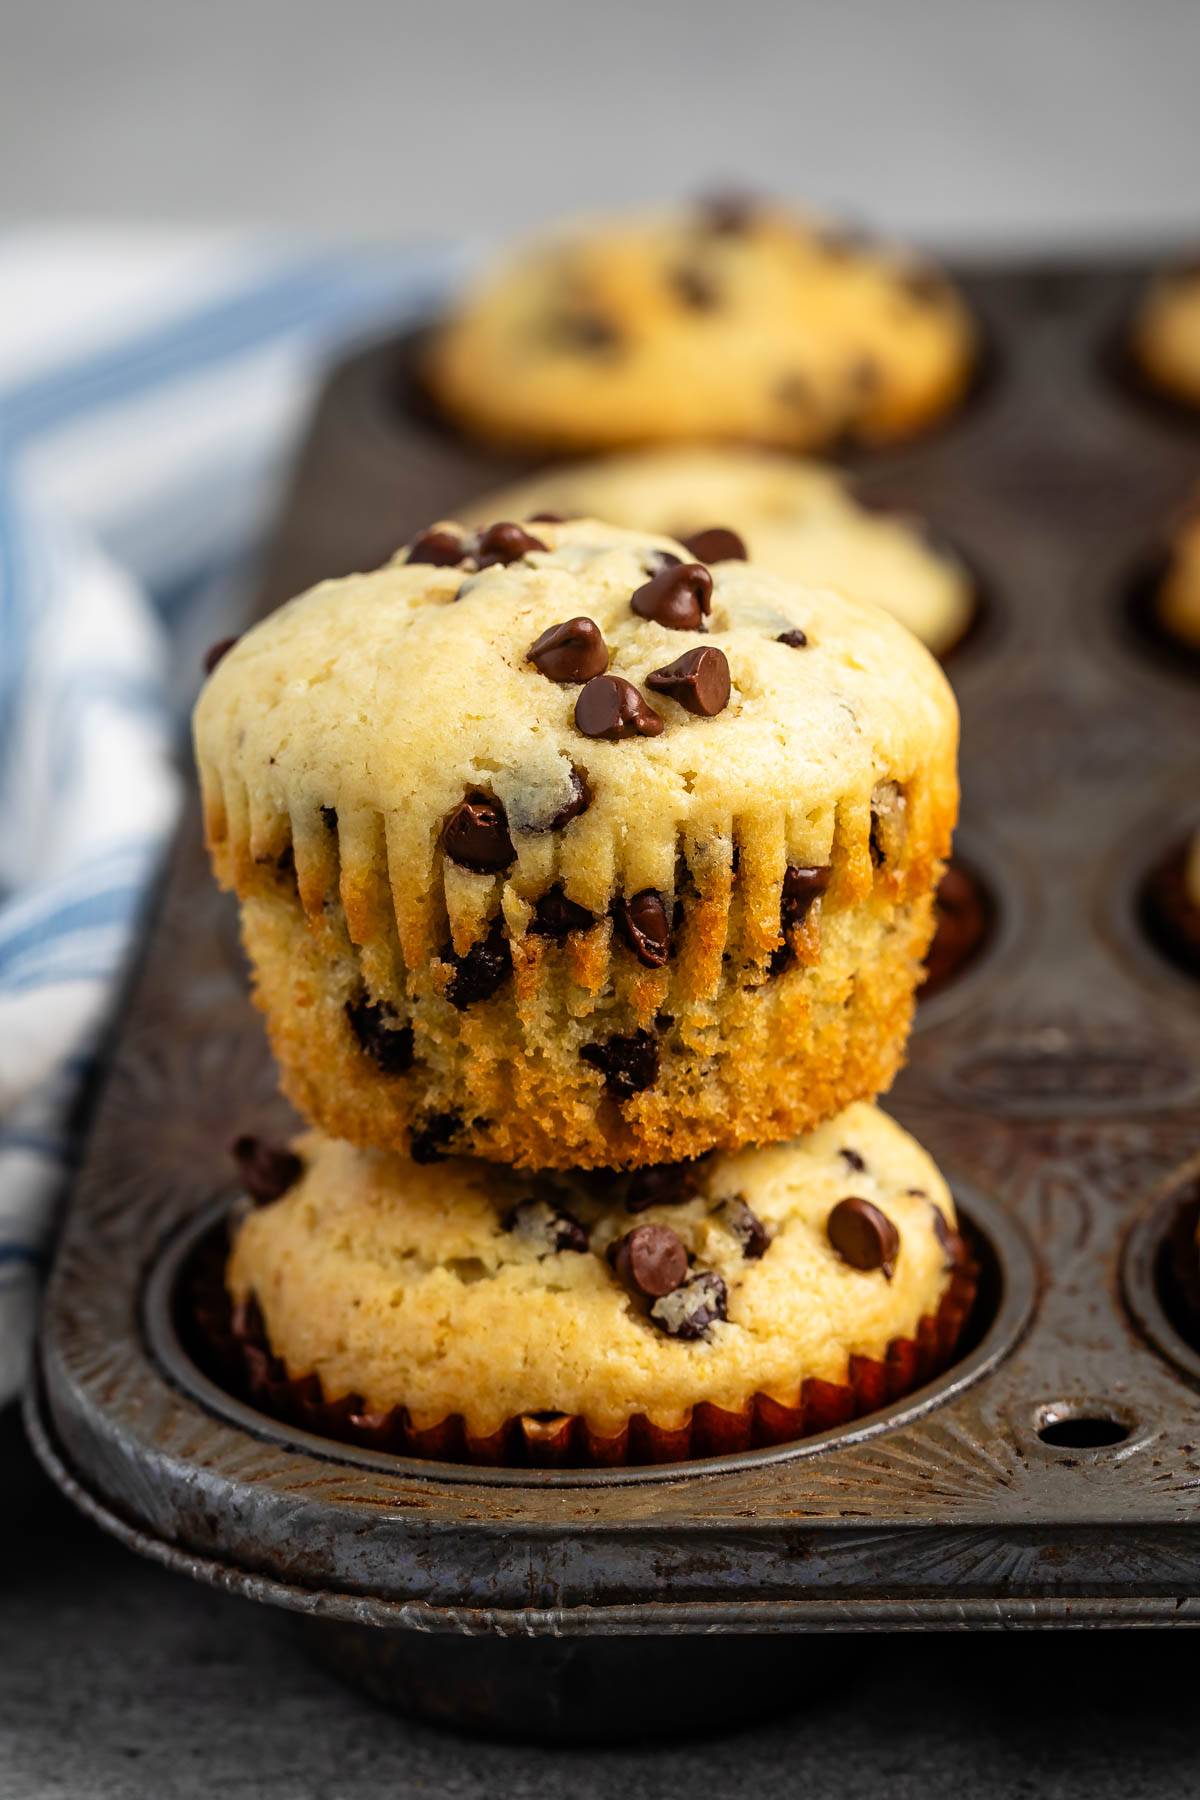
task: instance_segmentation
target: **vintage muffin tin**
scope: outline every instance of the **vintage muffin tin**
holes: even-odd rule
[[[132,982],[50,1286],[28,1419],[43,1458],[63,1487],[125,1542],[197,1577],[307,1616],[329,1660],[376,1692],[458,1721],[571,1735],[598,1729],[597,1696],[617,1676],[640,1696],[651,1667],[656,1722],[706,1715],[695,1677],[721,1667],[723,1717],[767,1697],[766,1672],[796,1665],[748,1646],[717,1664],[724,1635],[900,1627],[1200,1623],[1200,1359],[1161,1300],[1159,1244],[1174,1201],[1200,1163],[1200,984],[1173,968],[1143,934],[1138,899],[1146,869],[1196,821],[1200,696],[1194,670],[1148,653],[1128,621],[1153,536],[1200,476],[1200,421],[1147,402],[1109,352],[1144,270],[1110,265],[1002,266],[965,278],[991,344],[989,377],[968,407],[936,435],[855,464],[861,486],[928,516],[983,573],[988,614],[951,666],[964,715],[964,850],[989,887],[996,923],[975,966],[923,1006],[908,1066],[889,1103],[947,1170],[982,1253],[987,1281],[973,1340],[952,1372],[888,1411],[792,1447],[657,1469],[531,1472],[433,1464],[350,1449],[271,1422],[218,1389],[191,1362],[176,1326],[176,1273],[232,1199],[225,1145],[236,1129],[287,1129],[262,1033],[248,1003],[231,904],[214,892],[188,808]],[[424,412],[412,381],[412,339],[359,354],[331,377],[303,451],[258,599],[266,609],[319,577],[380,561],[417,528],[526,466],[466,445]],[[679,1639],[672,1657],[645,1657],[645,1633]],[[654,1723],[639,1696],[623,1716],[628,1731]]]

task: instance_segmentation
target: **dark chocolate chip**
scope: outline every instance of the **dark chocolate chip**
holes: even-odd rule
[[[655,576],[670,568],[678,568],[684,560],[671,551],[663,550],[655,550],[648,553],[642,562],[647,576]]]
[[[654,968],[664,967],[669,958],[671,946],[671,920],[664,897],[657,890],[645,889],[628,899],[622,897],[615,903],[614,912],[619,927],[627,943],[644,966]]]
[[[586,811],[592,802],[593,794],[586,775],[574,765],[571,771],[572,797],[544,824],[529,828],[541,831],[561,829],[572,820]]]
[[[650,1310],[650,1318],[666,1335],[684,1340],[697,1340],[707,1336],[712,1324],[727,1319],[727,1289],[723,1278],[714,1271],[703,1271],[693,1275],[681,1286],[654,1303]]]
[[[724,652],[715,645],[693,647],[671,663],[649,674],[646,679],[646,686],[654,691],[664,693],[693,715],[711,718],[722,711],[728,703],[731,691],[730,669]]]
[[[406,561],[410,564],[425,564],[441,567],[454,567],[462,565],[470,552],[470,544],[457,533],[445,529],[431,528],[419,534],[410,545]]]
[[[792,648],[803,648],[808,646],[808,636],[801,628],[793,628],[779,635],[775,641]]]
[[[519,1203],[506,1214],[502,1222],[502,1229],[515,1235],[542,1255],[567,1251],[584,1254],[589,1248],[588,1234],[579,1221],[566,1209],[554,1207],[545,1200],[529,1199]]]
[[[599,312],[579,310],[557,314],[547,321],[545,335],[550,343],[566,351],[587,355],[604,356],[613,355],[623,347],[624,334],[614,321]]]
[[[842,1147],[839,1151],[840,1156],[851,1170],[860,1173],[866,1173],[866,1164],[864,1159],[858,1151],[850,1147]]]
[[[441,954],[444,961],[452,965],[454,971],[446,991],[449,1002],[461,1011],[480,1001],[491,998],[511,976],[513,964],[510,946],[500,916],[492,921],[486,938],[473,944],[463,957],[456,956],[451,946],[444,947]]]
[[[625,1285],[646,1298],[657,1299],[678,1289],[687,1278],[688,1260],[686,1248],[674,1229],[661,1224],[648,1224],[636,1227],[618,1241],[611,1253],[612,1264],[619,1278]]]
[[[266,1204],[277,1200],[292,1188],[302,1175],[304,1166],[301,1158],[289,1150],[252,1135],[241,1135],[232,1143],[231,1149],[243,1190],[257,1204]]]
[[[534,551],[544,551],[547,547],[541,540],[525,531],[521,525],[510,521],[502,521],[490,525],[479,536],[473,553],[478,569],[482,570],[496,565],[511,565]]]
[[[410,1156],[414,1162],[425,1165],[441,1160],[448,1154],[448,1146],[461,1128],[461,1116],[454,1111],[430,1115],[420,1128],[412,1133],[410,1141]]]
[[[574,931],[591,929],[596,924],[596,917],[592,912],[567,897],[561,883],[557,883],[539,897],[535,907],[534,918],[528,929],[530,934],[561,941]]]
[[[870,1271],[881,1269],[886,1279],[891,1280],[900,1246],[899,1232],[891,1220],[874,1204],[860,1197],[848,1197],[835,1204],[827,1220],[827,1233],[830,1244],[842,1260],[859,1270]]]
[[[332,833],[337,831],[338,825],[338,814],[336,808],[324,805],[319,808],[321,818],[326,829]]]
[[[707,565],[727,561],[744,561],[748,559],[748,553],[743,539],[734,530],[723,527],[710,527],[691,534],[681,540],[694,559]]]
[[[345,1012],[352,1031],[360,1046],[373,1060],[382,1073],[392,1075],[403,1073],[411,1067],[414,1059],[414,1037],[411,1027],[391,1023],[399,1017],[386,1002],[374,1002],[364,997],[346,1003]]]
[[[224,657],[239,641],[238,636],[231,636],[216,641],[207,650],[203,659],[203,667],[206,676],[210,675]]]
[[[653,1085],[659,1074],[659,1052],[657,1044],[652,1034],[640,1028],[630,1035],[617,1035],[584,1046],[580,1052],[581,1059],[604,1074],[606,1092],[615,1099],[624,1100]]]
[[[869,836],[869,852],[871,861],[874,867],[878,868],[883,866],[886,861],[886,852],[883,841],[882,830],[879,815],[873,809],[871,817]]]
[[[740,1245],[744,1258],[748,1260],[758,1260],[764,1255],[771,1242],[771,1235],[764,1223],[741,1196],[734,1196],[724,1201],[718,1210],[724,1224]]]
[[[714,235],[742,235],[752,228],[759,214],[760,202],[751,194],[732,192],[703,195],[697,204],[702,229]]]
[[[700,631],[706,629],[705,620],[711,608],[712,575],[701,563],[680,563],[662,569],[632,594],[630,604],[636,615],[659,623],[670,629]]]
[[[552,626],[542,632],[529,648],[526,658],[544,675],[557,683],[580,684],[605,672],[608,666],[609,653],[600,629],[591,618],[580,616]]]
[[[828,866],[812,866],[788,865],[785,871],[781,896],[781,929],[785,932],[802,924],[812,903],[828,889],[833,870]]]
[[[622,677],[606,674],[593,677],[582,689],[575,706],[574,717],[577,728],[587,737],[618,741],[634,736],[656,736],[663,730],[663,720],[646,703],[636,687]]]
[[[719,285],[710,272],[698,265],[689,263],[676,266],[668,272],[668,282],[678,300],[688,309],[700,312],[718,311],[722,303],[722,293]]]
[[[485,794],[473,794],[466,797],[448,817],[443,828],[442,843],[447,856],[457,864],[472,871],[488,873],[507,868],[515,859],[516,854],[508,828],[505,810],[499,801]]]
[[[630,1179],[625,1200],[626,1210],[635,1215],[654,1206],[683,1204],[698,1196],[700,1189],[695,1160],[640,1168]]]
[[[777,977],[792,967],[796,960],[795,952],[790,944],[785,942],[774,949],[769,956],[767,966],[767,974],[769,978]]]
[[[930,1199],[934,1233],[945,1257],[945,1270],[949,1272],[965,1264],[968,1259],[967,1245],[962,1235],[953,1228],[939,1207]]]

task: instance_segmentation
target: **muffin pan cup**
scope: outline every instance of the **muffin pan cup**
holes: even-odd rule
[[[225,1146],[236,1131],[287,1132],[291,1122],[246,994],[233,906],[211,886],[194,804],[183,820],[114,1042],[48,1293],[27,1416],[46,1465],[75,1500],[134,1547],[194,1576],[300,1614],[337,1667],[373,1692],[446,1720],[544,1735],[615,1735],[613,1681],[637,1677],[647,1634],[675,1639],[653,1662],[662,1703],[629,1729],[659,1730],[693,1715],[727,1723],[770,1690],[731,1636],[904,1628],[1200,1622],[1200,1364],[1168,1349],[1146,1294],[1156,1264],[1143,1225],[1200,1149],[1200,988],[1145,943],[1136,900],[1153,853],[1195,823],[1200,684],[1141,651],[1125,627],[1128,570],[1200,476],[1200,430],[1135,404],[1111,371],[1109,347],[1146,267],[1006,265],[962,276],[993,350],[993,373],[976,400],[936,434],[853,464],[857,479],[927,516],[988,573],[993,626],[951,664],[963,711],[964,840],[996,903],[996,930],[966,977],[925,1008],[889,1107],[929,1150],[954,1186],[984,1271],[979,1306],[958,1362],[924,1388],[877,1412],[791,1444],[660,1465],[606,1469],[479,1468],[346,1445],[266,1417],[201,1373],[176,1328],[173,1268],[233,1197]],[[376,563],[424,524],[529,465],[476,450],[413,406],[411,338],[369,348],[332,375],[305,445],[258,597],[265,610],[320,577]],[[719,1714],[686,1712],[686,1692],[720,1693]]]

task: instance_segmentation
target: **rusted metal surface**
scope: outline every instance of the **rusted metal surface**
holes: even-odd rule
[[[854,464],[863,493],[920,511],[980,570],[989,610],[950,668],[963,707],[964,848],[992,891],[997,925],[977,964],[923,1007],[908,1066],[888,1103],[942,1165],[997,1262],[991,1334],[953,1375],[887,1414],[798,1447],[655,1471],[493,1472],[356,1452],[276,1426],[210,1389],[172,1334],[168,1264],[189,1224],[230,1195],[224,1146],[235,1129],[287,1129],[261,1030],[248,1005],[232,908],[211,887],[194,806],[185,818],[122,1025],[50,1288],[33,1409],[48,1465],[105,1524],[160,1559],[261,1599],[350,1625],[540,1635],[1196,1621],[1200,1616],[1200,1366],[1155,1300],[1155,1232],[1200,1145],[1200,986],[1172,968],[1142,935],[1137,899],[1145,869],[1200,818],[1200,690],[1194,670],[1146,652],[1130,622],[1130,582],[1143,577],[1165,522],[1200,478],[1200,423],[1138,399],[1115,376],[1110,346],[1141,269],[1004,267],[966,281],[993,344],[991,376],[962,415],[934,437]],[[477,452],[413,408],[404,343],[362,354],[331,379],[303,454],[258,601],[266,609],[319,577],[381,561],[409,534],[525,465]]]

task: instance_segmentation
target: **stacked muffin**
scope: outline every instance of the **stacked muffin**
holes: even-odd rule
[[[417,1453],[522,1462],[655,1460],[798,1436],[895,1398],[950,1355],[971,1288],[948,1188],[924,1152],[871,1103],[899,1067],[957,806],[955,704],[937,663],[896,621],[872,605],[799,585],[730,554],[739,547],[714,533],[707,561],[672,539],[586,520],[433,525],[383,570],[316,587],[250,632],[215,667],[196,712],[207,833],[218,877],[240,895],[245,942],[287,1093],[317,1129],[286,1152],[243,1145],[247,1187],[262,1204],[240,1224],[227,1274],[247,1366],[260,1401],[338,1435]]]

